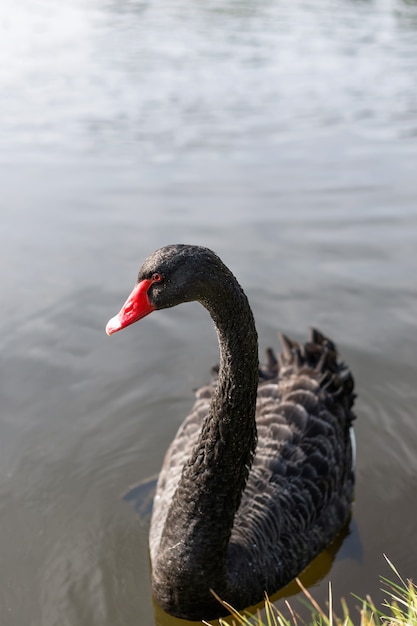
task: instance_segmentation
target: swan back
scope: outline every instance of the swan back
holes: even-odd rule
[[[228,590],[219,590],[233,606],[248,606],[259,601],[265,592],[272,593],[292,580],[341,530],[349,518],[354,486],[353,459],[351,435],[354,416],[352,409],[354,398],[352,377],[348,369],[338,361],[334,343],[313,329],[308,341],[301,345],[282,336],[283,350],[277,360],[272,350],[267,351],[267,362],[260,367],[256,408],[257,448],[242,499],[234,519],[227,555]],[[209,409],[211,397],[218,383],[214,382],[198,390],[193,409],[181,426],[166,455],[159,479],[154,505],[150,537],[151,558],[155,563],[168,511],[182,473],[182,469],[197,442],[201,427]]]

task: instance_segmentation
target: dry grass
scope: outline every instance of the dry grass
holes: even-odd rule
[[[311,611],[311,619],[307,623],[298,616],[289,602],[285,601],[288,614],[286,615],[275,607],[267,596],[265,601],[264,616],[259,612],[255,615],[237,611],[225,602],[221,602],[230,613],[231,618],[218,620],[217,625],[222,626],[362,626],[417,626],[417,586],[411,579],[403,579],[393,564],[385,557],[398,583],[381,576],[382,590],[387,595],[380,608],[376,607],[369,596],[365,600],[356,598],[360,603],[360,607],[355,619],[350,615],[346,602],[341,599],[342,617],[336,615],[334,611],[331,586],[329,583],[329,600],[326,612],[319,606],[310,593],[298,579],[297,582],[304,594],[306,602]],[[202,622],[209,626],[208,622]]]

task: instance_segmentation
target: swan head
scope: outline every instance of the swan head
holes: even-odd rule
[[[209,306],[210,301],[222,291],[219,285],[219,277],[227,281],[228,277],[232,277],[230,272],[215,253],[205,247],[179,244],[175,244],[158,249],[145,260],[139,271],[137,282],[118,314],[109,321],[106,327],[106,333],[110,335],[141,319],[156,310],[172,307],[184,302],[199,301],[205,306]]]

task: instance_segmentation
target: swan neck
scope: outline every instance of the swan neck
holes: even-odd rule
[[[235,514],[239,506],[256,447],[256,433],[255,414],[258,377],[258,345],[254,320],[247,298],[235,279],[231,282],[230,277],[226,284],[218,288],[217,296],[203,303],[210,313],[217,331],[220,351],[220,366],[217,386],[213,395],[208,415],[204,420],[198,440],[189,460],[185,465],[169,511],[161,540],[156,569],[160,573],[154,577],[154,585],[163,584],[164,576],[170,576],[169,568],[175,563],[180,563],[180,567],[176,569],[176,590],[192,589],[193,601],[210,603],[214,600],[208,590],[213,589],[220,594],[228,588],[227,553]]]

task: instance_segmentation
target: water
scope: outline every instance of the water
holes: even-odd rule
[[[353,593],[380,598],[378,575],[390,573],[382,555],[386,553],[405,576],[416,576],[417,321],[416,255],[417,243],[417,5],[412,1],[228,2],[200,3],[67,1],[64,6],[45,0],[3,0],[0,9],[1,51],[0,146],[1,403],[0,434],[0,624],[13,626],[173,624],[152,607],[147,542],[148,527],[120,497],[128,487],[157,473],[165,450],[192,401],[192,389],[208,380],[210,366],[217,361],[216,338],[206,313],[196,304],[158,313],[109,340],[103,326],[126,298],[143,257],[164,244],[181,241],[212,246],[235,272],[248,294],[255,313],[262,348],[277,343],[277,329],[301,339],[311,323],[334,337],[355,375],[358,391],[357,409],[358,467],[352,534],[345,541],[329,572],[313,588],[314,595],[323,602],[331,578],[336,597]]]

